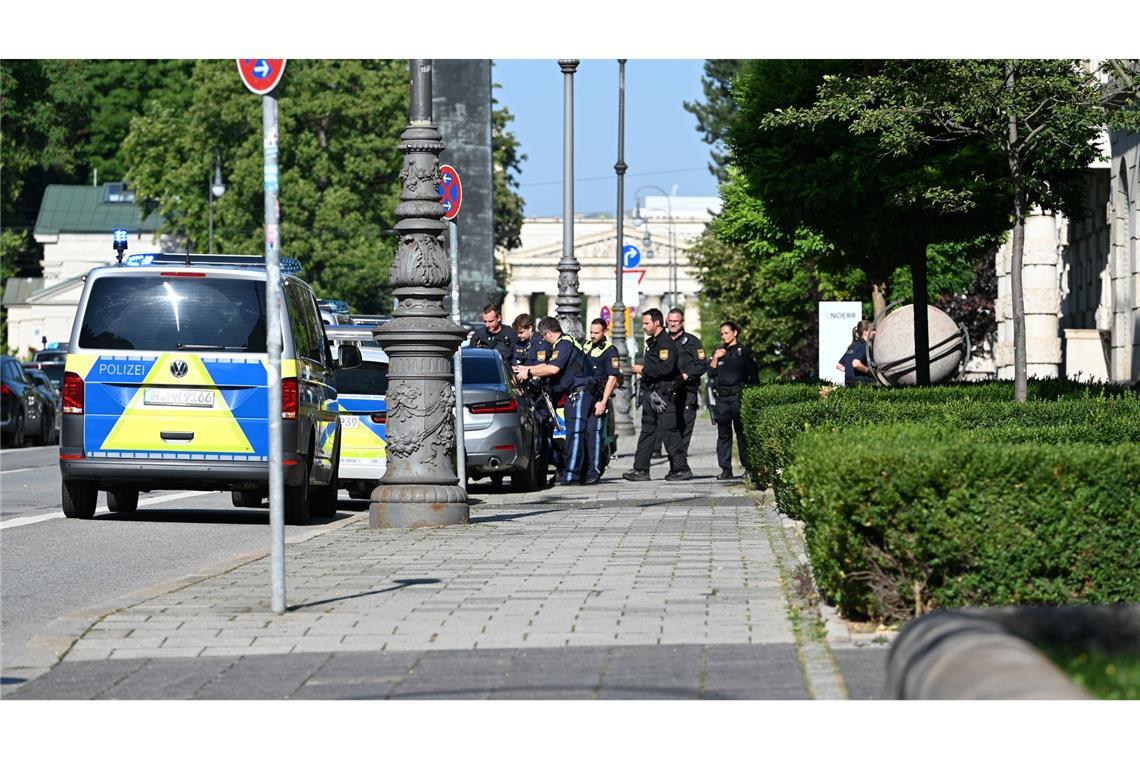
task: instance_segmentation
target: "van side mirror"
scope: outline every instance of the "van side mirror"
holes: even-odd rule
[[[347,343],[342,343],[339,348],[339,355],[338,364],[341,369],[350,369],[358,367],[362,364],[362,354],[358,345]]]

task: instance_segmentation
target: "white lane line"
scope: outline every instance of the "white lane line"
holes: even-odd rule
[[[35,470],[44,469],[51,466],[45,466],[43,467],[34,467],[6,470],[0,471],[0,475],[8,475]]]
[[[43,522],[48,520],[64,518],[63,512],[53,512],[48,514],[14,518],[0,523],[0,530]],[[210,492],[196,492],[181,492],[140,499],[138,504],[142,506],[178,500]],[[96,514],[109,513],[104,507],[100,507],[96,510]]]

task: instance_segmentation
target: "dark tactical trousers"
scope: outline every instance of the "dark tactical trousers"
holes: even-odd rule
[[[690,394],[686,393],[684,397],[686,401],[684,411],[683,421],[684,425],[682,432],[683,447],[687,457],[689,450],[691,438],[694,430],[699,406],[696,394]]]
[[[646,398],[642,408],[641,429],[635,454],[634,469],[649,472],[651,456],[656,448],[658,439],[663,443],[670,462],[670,473],[688,470],[687,458],[682,438],[682,429],[684,425],[684,411],[675,401],[663,412],[659,414],[654,411]]]
[[[606,414],[600,417],[594,415],[592,405],[587,411],[585,439],[586,443],[585,471],[584,479],[589,479],[601,476],[607,466],[609,457],[606,450],[607,440],[610,436],[608,429],[611,423],[612,415],[612,404],[608,404]]]
[[[593,397],[589,390],[583,389],[570,394],[565,403],[566,446],[561,479],[563,483],[581,482],[581,473],[586,463],[586,436],[587,414],[591,414],[594,403]]]
[[[734,428],[736,433],[738,452],[743,467],[746,471],[750,471],[745,442],[743,425],[740,413],[740,400],[738,395],[728,397],[720,396],[714,410],[718,429],[717,446],[717,452],[718,464],[722,470],[732,470],[732,442]]]

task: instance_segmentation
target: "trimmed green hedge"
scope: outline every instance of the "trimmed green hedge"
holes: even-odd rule
[[[1017,404],[1006,401],[977,401],[971,396],[934,403],[886,394],[837,392],[819,400],[778,405],[762,404],[756,396],[746,400],[742,411],[754,483],[762,487],[772,486],[781,510],[798,519],[797,494],[789,488],[784,473],[792,459],[792,448],[797,438],[807,430],[824,429],[855,433],[901,422],[924,422],[927,426],[947,431],[977,429],[1061,427],[1068,437],[1060,433],[1047,439],[1058,442],[1116,443],[1140,440],[1140,401],[1133,396],[1066,399],[1055,401],[1035,401]],[[1036,439],[1006,432],[1007,441]]]
[[[1081,443],[1051,444],[1087,433],[1091,426],[1081,424],[1021,431],[970,430],[961,432],[903,424],[853,434],[823,430],[807,433],[798,443],[786,476],[801,496],[807,546],[820,590],[848,616],[888,620],[906,619],[918,609],[974,605],[1108,603],[1140,603],[1140,444],[1096,445]],[[1010,443],[1021,435],[1036,442]]]

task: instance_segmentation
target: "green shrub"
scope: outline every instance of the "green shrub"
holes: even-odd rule
[[[857,432],[902,422],[917,422],[948,431],[978,429],[1060,427],[1079,426],[1068,430],[1070,440],[1094,443],[1114,443],[1140,440],[1140,401],[1134,397],[1103,397],[1037,401],[1016,404],[1008,401],[976,400],[970,395],[935,403],[907,398],[888,398],[894,391],[882,395],[834,392],[819,400],[764,407],[750,406],[745,420],[750,462],[757,485],[773,488],[781,510],[798,519],[797,495],[783,476],[792,458],[792,447],[799,436],[811,429]],[[1004,440],[1032,442],[1032,435],[1009,432]],[[1063,442],[1065,437],[1049,437],[1052,441]]]
[[[848,616],[893,621],[930,608],[1016,604],[1140,603],[1140,443],[1124,443],[1111,446],[1067,442],[1073,438],[1092,434],[1094,424],[1085,422],[1021,429],[954,431],[922,425],[894,425],[857,433],[816,430],[801,437],[786,476],[799,494],[808,551],[821,591]]]

